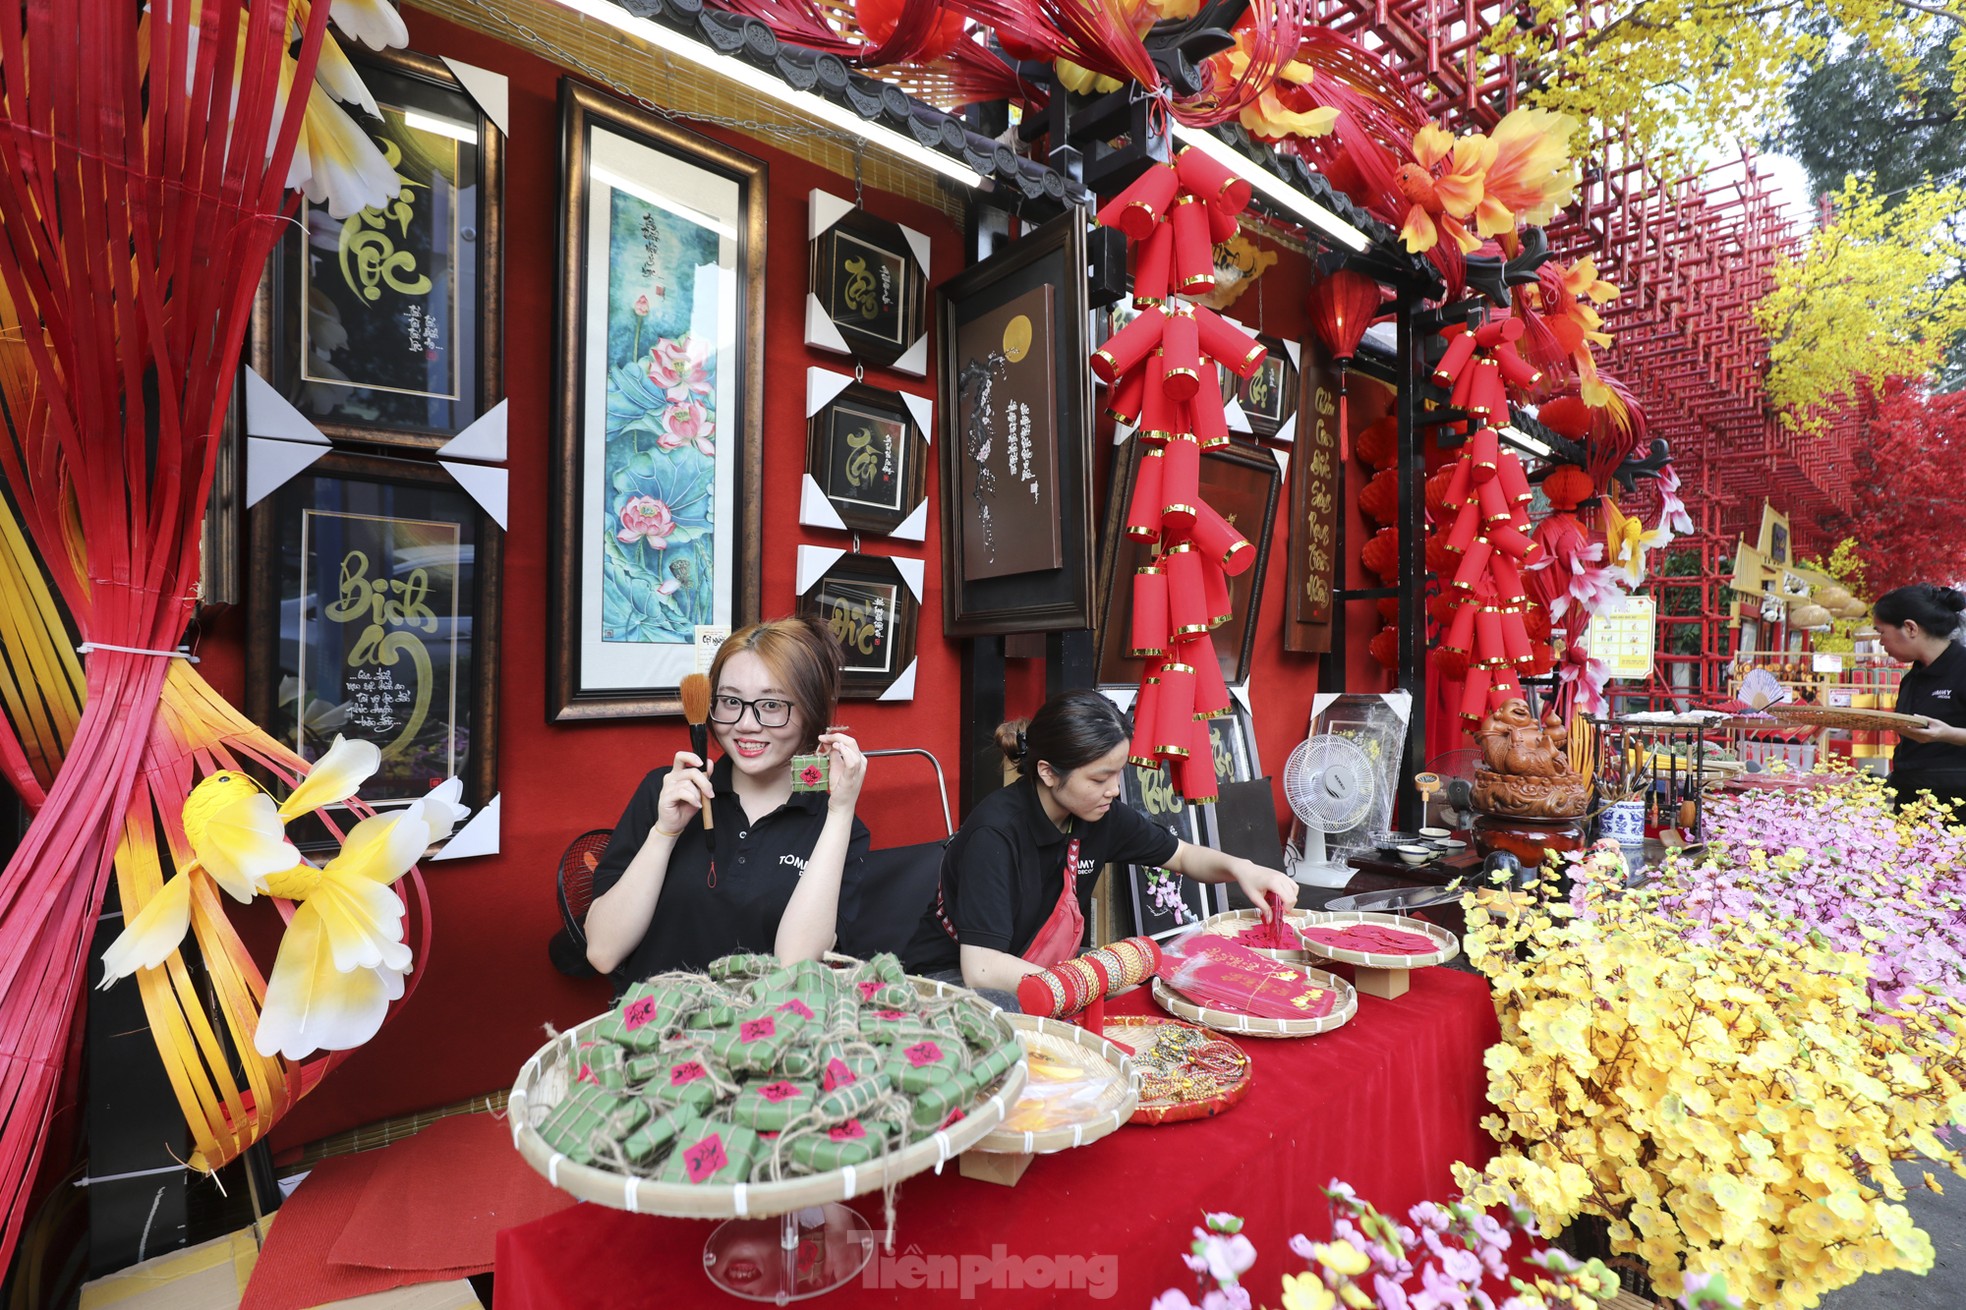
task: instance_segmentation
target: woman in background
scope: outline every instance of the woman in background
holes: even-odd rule
[[[1924,727],[1901,729],[1888,782],[1900,805],[1929,790],[1938,801],[1954,803],[1958,820],[1966,823],[1966,658],[1957,640],[1966,598],[1959,590],[1930,584],[1915,584],[1891,590],[1877,600],[1872,610],[1881,645],[1890,657],[1911,663],[1899,686],[1896,711],[1924,719]]]
[[[985,799],[970,814],[944,851],[939,898],[911,949],[910,968],[987,992],[1013,993],[1022,977],[1073,958],[1081,948],[1085,920],[1101,869],[1112,863],[1168,868],[1207,884],[1234,881],[1267,918],[1267,894],[1275,892],[1287,907],[1294,904],[1298,887],[1287,875],[1238,857],[1187,843],[1118,801],[1130,734],[1123,713],[1096,690],[1074,690],[1052,697],[1032,719],[1004,723],[996,735],[1005,758],[1021,772],[1020,779]]]

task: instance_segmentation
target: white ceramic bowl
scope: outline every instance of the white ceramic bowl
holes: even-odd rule
[[[1449,854],[1454,854],[1466,849],[1468,843],[1464,840],[1449,838],[1440,838],[1434,840],[1433,844],[1442,851]]]
[[[1419,835],[1424,838],[1434,840],[1446,839],[1451,837],[1451,830],[1443,827],[1424,827],[1419,830]]]
[[[1400,857],[1407,864],[1413,866],[1423,865],[1433,859],[1437,853],[1432,847],[1417,845],[1402,845],[1396,849]]]

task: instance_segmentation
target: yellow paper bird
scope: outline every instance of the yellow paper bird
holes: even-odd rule
[[[1569,156],[1568,141],[1578,126],[1576,119],[1544,109],[1518,108],[1505,116],[1487,136],[1493,153],[1483,180],[1483,195],[1474,213],[1478,235],[1486,238],[1514,232],[1519,225],[1540,226],[1549,223],[1557,210],[1570,203],[1579,179],[1577,168]]]
[[[196,861],[167,882],[104,953],[104,988],[138,969],[158,967],[179,947],[189,924],[190,879],[203,873],[240,902],[260,893],[300,902],[281,940],[253,1043],[261,1055],[300,1059],[318,1050],[348,1050],[375,1035],[413,962],[403,938],[404,904],[391,888],[435,842],[445,839],[469,811],[458,803],[462,783],[455,778],[405,807],[366,818],[350,829],[333,859],[319,868],[305,861],[285,835],[286,821],[350,798],[381,764],[374,744],[339,737],[280,806],[245,774],[223,770],[201,781],[186,799],[182,818]]]
[[[1605,517],[1608,567],[1625,567],[1634,587],[1642,582],[1645,574],[1645,554],[1648,549],[1664,548],[1672,539],[1672,532],[1663,524],[1648,532],[1639,516],[1625,516],[1610,496],[1603,500]]]

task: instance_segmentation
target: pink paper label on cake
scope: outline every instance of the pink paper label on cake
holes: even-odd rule
[[[684,1155],[686,1174],[690,1182],[699,1183],[712,1176],[725,1166],[728,1162],[720,1135],[714,1134],[685,1149]]]
[[[913,1067],[918,1068],[942,1062],[944,1056],[940,1047],[932,1041],[924,1041],[906,1049],[903,1055]]]
[[[834,1127],[828,1130],[828,1135],[832,1140],[840,1142],[863,1139],[867,1136],[866,1131],[859,1120],[855,1119]]]
[[[740,1043],[750,1043],[772,1037],[776,1035],[776,1021],[769,1015],[743,1023],[740,1027],[739,1037]]]
[[[595,1083],[598,1081],[589,1065],[583,1063],[577,1075],[576,1081]]]
[[[636,1031],[654,1019],[656,1010],[654,997],[642,997],[625,1006],[622,1013],[624,1029],[629,1032]]]
[[[890,1022],[910,1018],[905,1012],[890,1009],[875,1011],[872,1017],[878,1020]]]
[[[882,984],[874,981],[864,981],[858,984],[858,988],[863,1001],[871,1001],[881,988]]]
[[[690,1061],[672,1066],[669,1078],[670,1086],[682,1086],[708,1076],[707,1071],[700,1062]]]
[[[828,1061],[823,1080],[823,1090],[830,1092],[840,1087],[849,1085],[857,1081],[857,1075],[837,1057]]]
[[[808,1020],[815,1018],[814,1012],[802,1001],[795,998],[787,1001],[777,1007],[778,1012],[788,1012]]]
[[[773,1103],[778,1103],[803,1094],[800,1088],[793,1084],[783,1081],[759,1087],[759,1094],[761,1098]]]

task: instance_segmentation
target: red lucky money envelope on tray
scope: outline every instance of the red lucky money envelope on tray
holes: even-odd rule
[[[1157,976],[1169,986],[1197,1004],[1250,1016],[1282,1020],[1316,1018],[1329,1014],[1337,1002],[1336,992],[1312,984],[1303,968],[1267,957],[1222,936],[1197,930],[1165,945]]]

